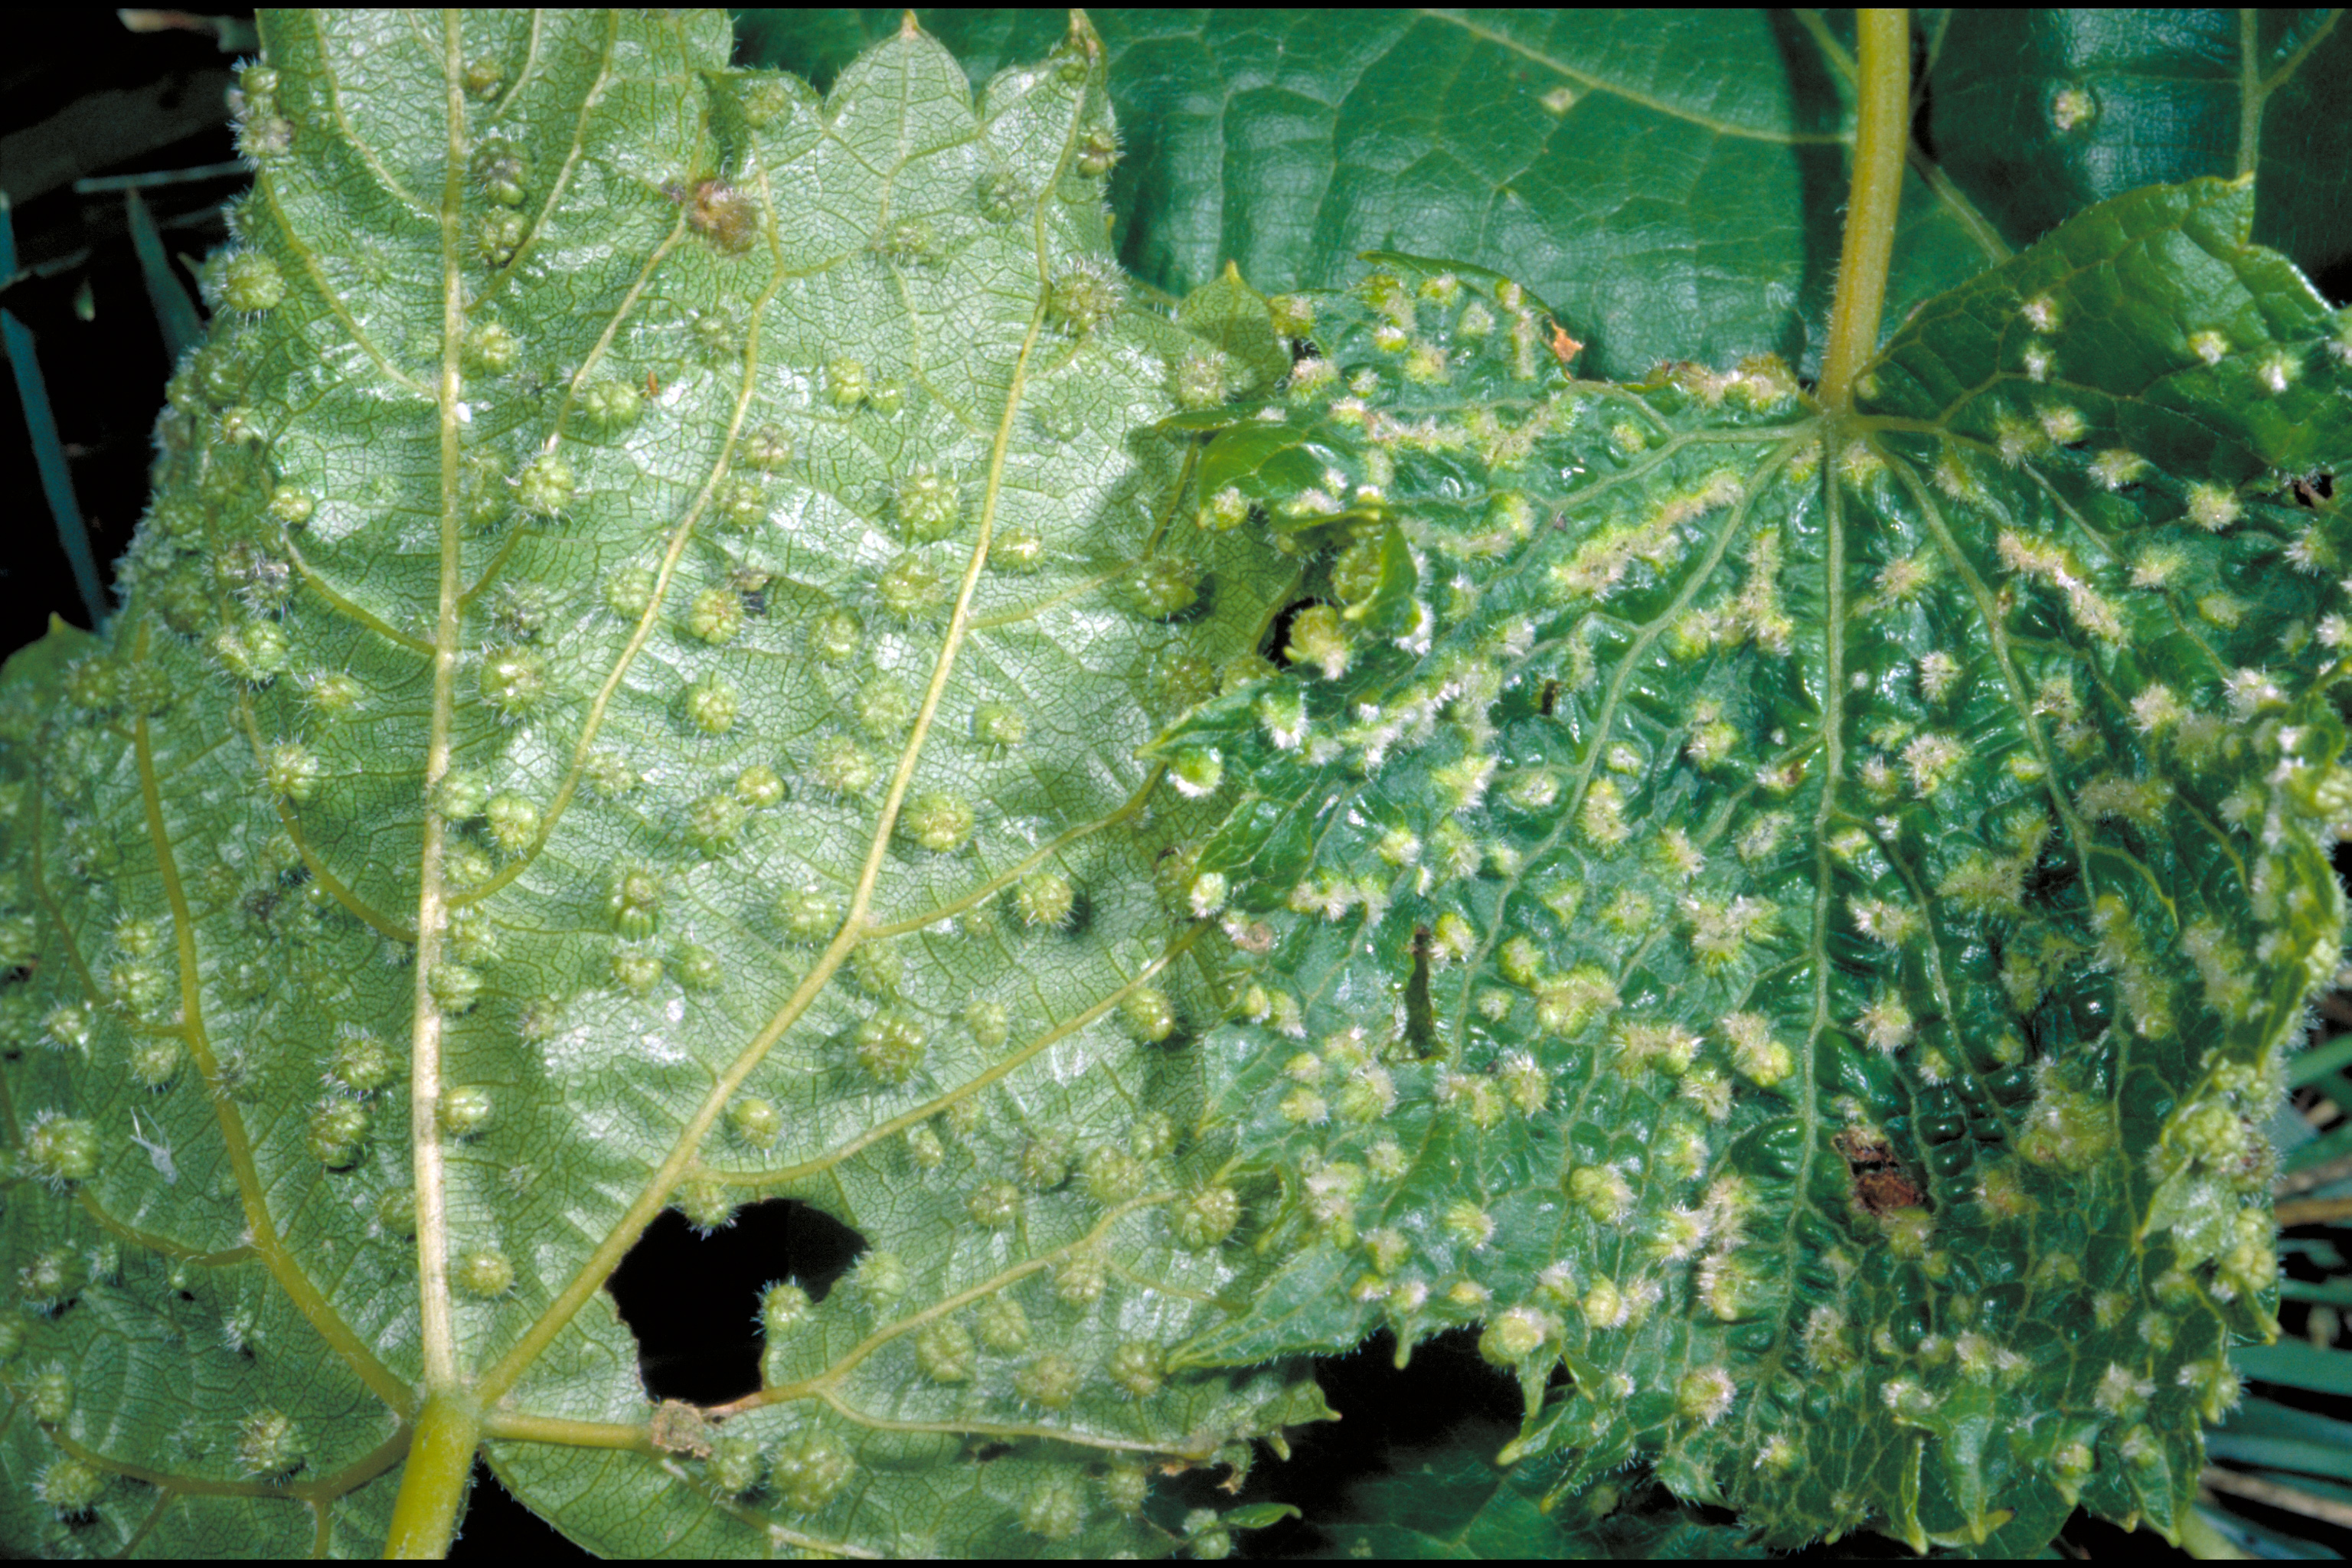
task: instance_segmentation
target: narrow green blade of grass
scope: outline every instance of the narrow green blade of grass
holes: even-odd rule
[[[2322,1394],[2352,1394],[2352,1352],[2319,1349],[2305,1342],[2285,1341],[2268,1346],[2242,1346],[2231,1352],[2236,1368],[2244,1376]]]
[[[88,536],[76,500],[63,447],[37,357],[34,335],[13,312],[0,309],[0,342],[5,342],[42,489],[93,628],[102,628],[106,618],[105,597]],[[0,196],[0,279],[13,277],[17,268],[12,221],[5,196]]]
[[[204,329],[195,306],[172,264],[152,215],[136,189],[125,189],[124,196],[129,226],[143,281],[173,365],[202,341]]]
[[[2289,1064],[2288,1079],[2290,1087],[2298,1088],[2316,1082],[2352,1065],[2352,1035],[2347,1035],[2310,1049]]]

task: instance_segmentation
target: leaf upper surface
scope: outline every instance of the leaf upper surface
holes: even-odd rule
[[[1160,740],[1162,756],[1218,759],[1226,816],[1186,863],[1221,900],[1244,954],[1234,1023],[1209,1037],[1217,1095],[1260,1160],[1250,1195],[1267,1230],[1248,1310],[1192,1342],[1182,1359],[1217,1364],[1481,1322],[1488,1359],[1522,1375],[1529,1419],[1507,1453],[1570,1491],[1639,1455],[1685,1500],[1728,1504],[1779,1545],[1871,1523],[1913,1542],[2032,1551],[2077,1501],[2170,1531],[2199,1467],[2198,1426],[2235,1397],[2228,1345],[2273,1333],[2267,1117],[2309,990],[2334,976],[2343,911],[2326,853],[2349,801],[2328,688],[2343,675],[2345,530],[2334,501],[2294,478],[2344,460],[2344,327],[2287,264],[2246,242],[2248,185],[2207,182],[2118,197],[1919,313],[1887,346],[1850,422],[1823,418],[1769,362],[1620,387],[1571,380],[1523,290],[1392,257],[1358,290],[1314,301],[1315,349],[1281,403],[1213,437],[1202,470],[1319,561],[1279,676],[1199,708]]]

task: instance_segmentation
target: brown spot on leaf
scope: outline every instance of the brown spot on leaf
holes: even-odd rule
[[[649,1437],[656,1447],[665,1452],[687,1454],[698,1458],[708,1458],[712,1450],[712,1426],[700,1409],[681,1400],[665,1400],[656,1405],[649,1424]]]
[[[1832,1138],[1833,1145],[1848,1164],[1853,1199],[1864,1211],[1874,1216],[1903,1208],[1928,1207],[1925,1191],[1906,1173],[1889,1144],[1878,1134],[1850,1127],[1840,1130]]]

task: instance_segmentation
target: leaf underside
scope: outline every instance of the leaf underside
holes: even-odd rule
[[[69,700],[11,681],[13,960],[5,1110],[20,1152],[5,1255],[63,1283],[15,1318],[2,1535],[60,1552],[374,1551],[427,1358],[416,1258],[442,1254],[455,1366],[509,1414],[604,1425],[586,1447],[494,1441],[490,1459],[519,1496],[597,1551],[737,1554],[793,1542],[920,1553],[1145,1550],[1140,1466],[1192,1464],[1320,1406],[1280,1374],[1168,1378],[1160,1363],[1234,1273],[1205,1233],[1185,1247],[1162,1214],[1215,1182],[1192,1057],[1167,1043],[1215,1013],[1150,866],[1185,818],[1137,753],[1217,660],[1254,646],[1289,569],[1263,544],[1171,524],[1186,449],[1150,432],[1189,335],[1119,306],[1089,140],[1109,132],[1091,36],[974,95],[950,57],[913,32],[879,46],[822,101],[795,79],[727,75],[725,20],[544,14],[269,19],[242,128],[261,175],[212,281],[220,324],[173,385],[156,501],[123,572],[130,600],[106,648],[71,671]],[[800,1197],[858,1230],[869,1249],[849,1279],[803,1315],[772,1310],[763,1391],[711,1434],[655,1432],[630,1335],[598,1287],[666,1202],[709,1227],[745,1201]],[[412,1189],[411,1056],[431,1036],[447,1093],[424,1096],[441,1190]],[[76,1456],[106,1478],[87,1509],[66,1484],[38,1479]],[[709,1301],[727,1333],[762,1301]]]
[[[1012,1554],[1165,1550],[1142,1511],[1147,1473],[1246,1463],[1250,1439],[1327,1414],[1293,1357],[1471,1322],[1528,1392],[1510,1520],[1641,1457],[1677,1496],[1739,1509],[1749,1541],[1781,1545],[1863,1527],[1993,1552],[2036,1549],[2076,1500],[2171,1531],[2201,1461],[2197,1426],[2234,1396],[2228,1345],[2273,1331],[2266,1118],[2310,988],[2336,972],[2342,913],[2326,852],[2352,802],[2327,689],[2342,672],[2347,534],[2323,473],[2346,458],[2346,329],[2284,261],[2247,244],[2251,189],[2212,181],[2119,197],[1914,315],[1835,420],[1770,360],[1612,384],[1573,378],[1574,343],[1531,292],[1488,273],[1390,256],[1355,289],[1265,302],[1230,273],[1168,321],[1123,303],[1103,203],[1117,145],[1091,31],[973,91],[946,50],[908,26],[816,93],[795,78],[728,71],[724,19],[544,13],[267,20],[240,132],[261,175],[209,278],[214,338],[174,376],[152,502],[103,644],[59,630],[6,670],[0,1111],[13,1152],[0,1248],[18,1301],[0,1321],[0,1536],[55,1554],[376,1551],[422,1389],[477,1389],[501,1479],[573,1539],[601,1552]],[[762,1317],[761,1390],[708,1414],[652,1405],[602,1282],[664,1206],[707,1228],[784,1196],[853,1226],[868,1250],[830,1294],[709,1302],[714,1323]]]

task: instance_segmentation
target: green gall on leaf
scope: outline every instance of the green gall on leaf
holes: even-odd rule
[[[522,853],[540,835],[542,820],[538,806],[520,795],[502,791],[485,801],[482,813],[486,830],[492,842],[509,856]]]
[[[1165,992],[1154,986],[1145,985],[1131,990],[1120,1002],[1119,1011],[1129,1031],[1138,1041],[1149,1044],[1163,1043],[1175,1032],[1178,1020],[1172,1002]]]
[[[962,1023],[975,1043],[984,1049],[993,1050],[1004,1045],[1010,1036],[1010,1013],[1003,1003],[977,999],[966,1006],[961,1016]]]
[[[706,676],[688,686],[681,700],[682,719],[690,729],[710,736],[724,734],[735,725],[740,708],[740,693],[731,683]]]
[[[871,941],[859,946],[849,956],[848,969],[853,984],[864,995],[885,1001],[898,994],[905,979],[906,967],[903,951],[895,943]]]
[[[957,499],[956,482],[928,465],[908,469],[899,481],[895,501],[899,525],[911,543],[924,543],[953,534],[962,518],[962,504]]]
[[[1051,1474],[1038,1480],[1018,1507],[1022,1526],[1032,1534],[1049,1541],[1064,1541],[1077,1535],[1086,1522],[1087,1506],[1076,1478],[1067,1474]]]
[[[838,1442],[824,1432],[804,1432],[786,1440],[776,1458],[769,1479],[781,1505],[803,1515],[817,1512],[846,1487],[856,1471],[855,1460]]]
[[[523,153],[505,137],[486,137],[476,149],[468,171],[482,197],[496,205],[509,207],[521,206],[527,195],[528,163]],[[467,68],[468,89],[482,96],[496,90],[497,65],[486,59]],[[475,80],[488,80],[488,87],[473,88]]]
[[[903,620],[915,619],[944,604],[949,582],[940,566],[928,557],[910,552],[898,556],[874,580],[874,594],[888,613]]]
[[[1026,1350],[1031,1339],[1031,1327],[1025,1313],[1016,1300],[1001,1293],[991,1296],[982,1301],[976,1314],[976,1328],[981,1342],[993,1352],[1005,1355],[1017,1354]]]
[[[1104,1143],[1088,1152],[1080,1165],[1080,1185],[1092,1201],[1107,1208],[1135,1199],[1146,1189],[1151,1175],[1147,1158],[1116,1143]]]
[[[458,1085],[444,1089],[438,1101],[438,1119],[443,1129],[453,1137],[463,1139],[478,1135],[488,1126],[494,1112],[494,1100],[488,1087],[477,1085]]]
[[[761,1329],[771,1342],[781,1339],[807,1319],[815,1309],[806,1290],[792,1283],[780,1283],[769,1287],[761,1298],[760,1319]]]
[[[271,747],[265,755],[263,770],[266,783],[271,793],[298,805],[312,798],[325,769],[315,752],[297,742],[280,742]]]
[[[1239,1195],[1223,1185],[1212,1185],[1191,1191],[1176,1200],[1166,1212],[1170,1231],[1179,1246],[1188,1251],[1202,1251],[1217,1246],[1233,1234],[1241,1218]]]
[[[532,458],[518,472],[514,483],[515,502],[527,515],[538,518],[553,518],[563,512],[573,501],[578,485],[570,466],[555,456],[546,455]]]
[[[248,314],[269,310],[283,302],[286,290],[284,278],[277,264],[266,255],[249,251],[228,258],[220,271],[219,298],[226,309]]]
[[[89,1121],[49,1111],[37,1112],[24,1136],[23,1157],[30,1174],[56,1189],[70,1184],[89,1181],[96,1173],[101,1151],[97,1131]]]
[[[740,531],[751,531],[767,519],[768,500],[765,487],[755,476],[740,475],[730,479],[720,487],[713,502],[714,515],[723,525]]]
[[[1012,219],[1019,209],[1030,200],[1030,193],[1018,176],[1004,171],[996,171],[980,177],[977,194],[979,209],[982,216],[991,223],[1003,223]]]
[[[970,731],[974,742],[982,746],[1013,748],[1022,744],[1027,734],[1027,718],[1020,710],[1001,702],[984,702],[975,707],[970,724]]]
[[[908,1288],[908,1276],[904,1261],[895,1253],[884,1249],[867,1252],[859,1261],[850,1279],[856,1292],[866,1303],[879,1310],[902,1298]]]
[[[483,702],[502,719],[518,720],[540,709],[551,692],[551,682],[544,656],[525,647],[494,650],[485,656],[479,677],[479,689]]]
[[[1171,784],[1186,798],[1199,798],[1215,793],[1223,778],[1223,761],[1216,749],[1206,747],[1188,747],[1179,751],[1170,761],[1168,777]]]
[[[853,410],[865,402],[870,390],[866,368],[863,362],[844,358],[831,361],[824,368],[824,378],[826,394],[835,409]]]
[[[1192,1557],[1202,1560],[1223,1560],[1230,1556],[1234,1549],[1234,1539],[1213,1510],[1199,1509],[1189,1511],[1183,1521],[1184,1547]]]
[[[1127,574],[1122,584],[1123,595],[1136,613],[1150,620],[1167,620],[1192,609],[1200,601],[1202,572],[1199,563],[1176,557],[1156,556],[1137,564]]]
[[[1167,1378],[1164,1353],[1160,1346],[1145,1341],[1126,1341],[1114,1349],[1108,1362],[1105,1372],[1111,1384],[1131,1397],[1140,1399],[1158,1394]]]
[[[1021,1214],[1021,1200],[1018,1189],[1009,1182],[994,1181],[982,1184],[971,1194],[966,1205],[969,1215],[975,1223],[991,1229],[1006,1229],[1015,1224]]]
[[[916,1016],[902,1010],[887,1008],[858,1024],[853,1031],[852,1051],[858,1067],[871,1078],[887,1084],[904,1083],[921,1063],[926,1051],[926,1034]]]
[[[1089,177],[1098,178],[1107,175],[1118,160],[1120,149],[1117,132],[1108,126],[1097,125],[1087,129],[1079,137],[1074,161],[1079,173]]]
[[[774,769],[764,764],[756,764],[738,775],[734,786],[736,797],[747,806],[756,810],[772,808],[787,798],[788,789],[782,778]]]
[[[374,1206],[374,1223],[383,1233],[397,1237],[414,1237],[416,1222],[415,1195],[412,1189],[399,1188],[384,1194]]]
[[[833,935],[846,912],[840,900],[814,889],[796,889],[784,892],[778,898],[778,918],[788,940],[805,944],[820,942]]]
[[[976,824],[973,810],[969,802],[943,792],[927,791],[907,801],[898,822],[898,834],[919,848],[936,854],[949,854],[963,848],[971,840]]]
[[[18,1270],[16,1282],[17,1293],[28,1309],[47,1315],[72,1295],[78,1279],[71,1253],[53,1247],[37,1255]]]
[[[483,1247],[467,1249],[451,1262],[452,1283],[467,1295],[483,1300],[504,1297],[512,1289],[516,1276],[514,1265],[502,1250],[495,1247]]]
[[[340,1028],[334,1049],[329,1059],[326,1073],[331,1084],[352,1094],[365,1096],[386,1088],[396,1077],[399,1062],[383,1041],[373,1034],[352,1025]]]
[[[309,523],[317,510],[317,498],[310,492],[296,487],[281,485],[272,489],[268,510],[273,520],[289,528],[299,528]]]
[[[862,686],[853,704],[858,727],[875,741],[887,742],[898,741],[913,723],[918,705],[915,694],[904,683],[886,676],[877,676]]]
[[[1124,288],[1112,268],[1093,262],[1080,262],[1055,275],[1048,289],[1046,302],[1047,319],[1070,336],[1089,336],[1121,310],[1125,302]]]
[[[1013,1387],[1017,1397],[1025,1404],[1048,1411],[1065,1410],[1076,1396],[1085,1380],[1079,1367],[1067,1357],[1050,1352],[1036,1356],[1014,1373]]]
[[[732,1226],[738,1207],[734,1195],[724,1184],[713,1178],[698,1176],[683,1181],[672,1194],[672,1205],[701,1237]]]
[[[917,1363],[925,1378],[940,1384],[959,1384],[970,1382],[975,1372],[977,1349],[971,1331],[953,1318],[942,1318],[924,1326],[914,1337],[914,1352]]]
[[[727,972],[718,954],[708,947],[695,943],[683,943],[673,949],[669,958],[669,967],[680,988],[690,994],[709,994],[722,989],[726,983]]]
[[[635,942],[653,935],[656,928],[663,898],[662,879],[650,866],[625,866],[615,873],[606,896],[605,910],[617,935]]]
[[[1076,902],[1076,890],[1066,878],[1054,872],[1038,870],[1023,879],[1013,890],[1013,910],[1024,927],[1061,930],[1069,922]]]
[[[750,816],[750,808],[731,792],[701,796],[688,805],[684,832],[688,842],[702,855],[715,857],[733,850]]]
[[[238,1469],[248,1476],[269,1478],[283,1478],[303,1468],[308,1452],[301,1434],[293,1417],[277,1409],[264,1409],[247,1415],[238,1423],[233,1455]]]
[[[773,1146],[782,1131],[783,1115],[772,1100],[758,1096],[740,1096],[729,1104],[728,1119],[730,1129],[744,1144],[755,1150],[764,1150]]]
[[[74,1410],[76,1390],[70,1375],[62,1369],[52,1367],[39,1372],[26,1384],[24,1398],[36,1421],[53,1426],[64,1423]]]
[[[480,375],[502,375],[513,370],[520,360],[520,343],[513,333],[501,324],[493,321],[478,323],[468,330],[461,345],[460,363],[467,371]]]
[[[722,1497],[738,1498],[758,1486],[767,1473],[768,1464],[759,1441],[748,1434],[733,1433],[720,1436],[712,1441],[703,1472],[711,1487]]]
[[[1037,572],[1045,564],[1046,554],[1043,538],[1034,529],[1020,526],[1005,528],[997,537],[989,555],[991,564],[1007,572],[1024,574]]]
[[[264,687],[287,671],[290,651],[284,632],[274,621],[254,621],[222,631],[213,640],[212,650],[225,670],[234,679],[252,687]]]
[[[823,662],[835,665],[847,664],[856,658],[864,647],[864,629],[856,614],[845,609],[835,609],[817,618],[812,625],[809,638],[811,652]]]
[[[641,998],[651,995],[660,986],[665,967],[657,952],[643,946],[624,946],[614,950],[609,962],[609,973],[613,984],[626,994]]]
[[[93,1511],[106,1492],[109,1479],[105,1471],[88,1460],[68,1454],[53,1461],[44,1469],[35,1484],[35,1496],[62,1521],[78,1521]]]
[[[714,587],[698,594],[689,607],[686,622],[687,632],[698,641],[714,646],[731,641],[742,628],[744,614],[741,595],[730,587]]]
[[[642,411],[642,400],[637,388],[625,381],[602,379],[591,384],[582,395],[581,405],[585,419],[594,428],[608,433],[616,433],[626,429],[636,422]]]
[[[330,1170],[346,1169],[355,1162],[369,1131],[370,1117],[365,1106],[350,1100],[332,1100],[319,1107],[312,1114],[305,1132],[304,1144],[313,1159]]]

